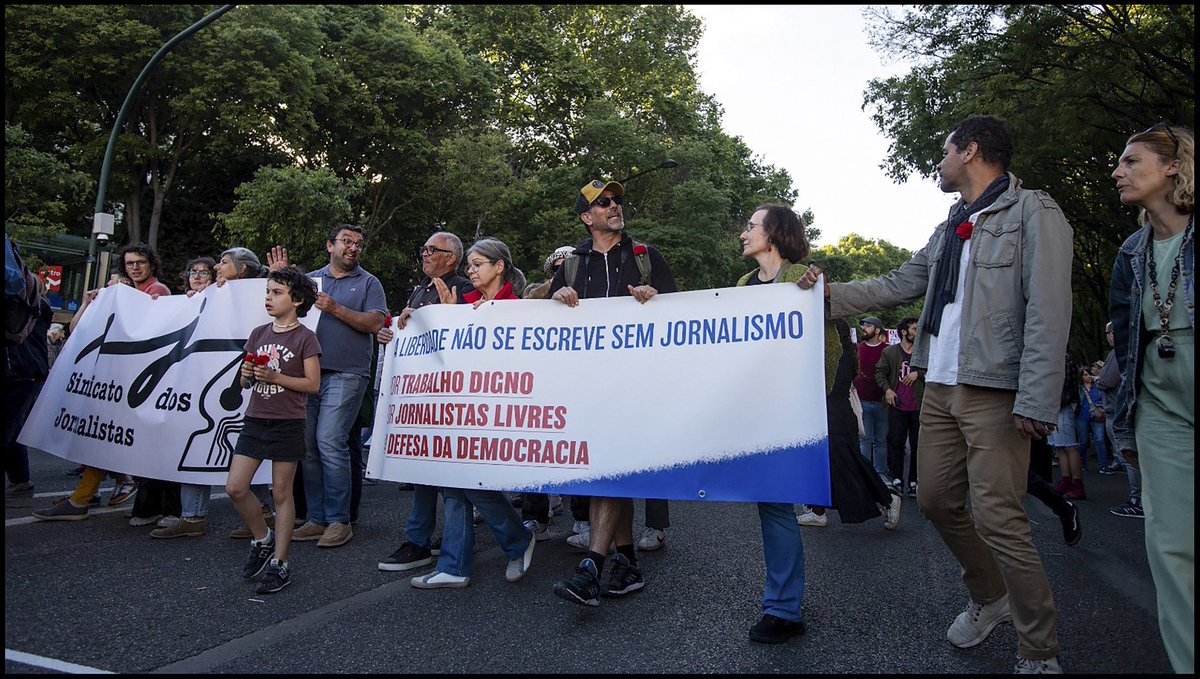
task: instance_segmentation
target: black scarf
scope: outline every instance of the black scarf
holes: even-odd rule
[[[922,331],[936,337],[939,333],[944,307],[955,300],[957,291],[963,240],[957,233],[957,228],[973,214],[989,206],[997,200],[1009,187],[1009,177],[1007,172],[990,184],[980,197],[967,206],[962,200],[952,207],[944,229],[943,240],[943,253],[937,271],[931,297],[926,301],[929,309]]]

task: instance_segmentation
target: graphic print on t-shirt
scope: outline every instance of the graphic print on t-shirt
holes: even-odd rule
[[[265,355],[270,357],[266,367],[271,370],[283,373],[286,364],[295,358],[294,352],[290,349],[278,344],[272,343],[259,346],[256,352],[259,355]],[[253,389],[266,402],[274,395],[284,391],[284,388],[276,384],[261,382],[255,382]]]

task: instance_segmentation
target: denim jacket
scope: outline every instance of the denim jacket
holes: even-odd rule
[[[1110,317],[1114,332],[1114,349],[1122,380],[1117,392],[1113,425],[1116,444],[1119,450],[1137,451],[1134,433],[1134,409],[1140,384],[1142,349],[1153,335],[1144,330],[1142,303],[1144,293],[1147,249],[1150,245],[1151,225],[1146,225],[1127,239],[1121,247],[1114,264],[1110,293]],[[1184,303],[1190,322],[1194,328],[1194,234],[1190,234],[1181,245],[1183,260],[1179,286],[1175,303]]]

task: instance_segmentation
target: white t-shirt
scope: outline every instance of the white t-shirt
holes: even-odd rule
[[[971,241],[967,240],[963,244],[960,260],[955,300],[944,307],[939,335],[929,337],[929,364],[925,379],[929,382],[951,386],[957,386],[958,364],[961,339],[962,304],[965,294],[965,282],[968,265],[970,261]],[[970,222],[976,222],[982,210],[970,216]],[[947,237],[958,237],[956,233],[948,228]]]

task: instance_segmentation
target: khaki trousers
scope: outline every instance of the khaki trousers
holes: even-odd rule
[[[918,459],[918,501],[926,517],[932,521],[961,566],[963,580],[974,602],[987,605],[1008,594],[1021,657],[1036,660],[1051,659],[1060,653],[1056,633],[1056,611],[1051,589],[1038,553],[1032,542],[1027,514],[1022,504],[1027,485],[1030,443],[1016,431],[1012,413],[1016,392],[960,385],[951,386],[929,383],[926,387],[921,411]],[[972,510],[966,505],[969,496]]]

